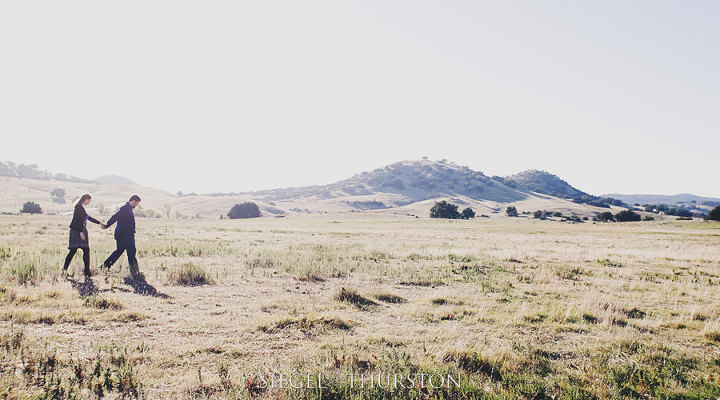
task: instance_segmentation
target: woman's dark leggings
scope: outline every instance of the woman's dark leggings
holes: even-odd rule
[[[90,248],[81,248],[83,251],[83,255],[84,271],[85,275],[90,275]],[[67,270],[74,256],[78,249],[79,248],[71,248],[68,253],[66,257],[64,266],[62,270]]]

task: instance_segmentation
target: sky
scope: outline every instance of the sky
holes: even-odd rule
[[[720,198],[720,156],[720,3],[715,1],[303,1],[172,1],[34,1],[0,2],[0,160],[39,165],[41,169],[89,178],[110,174],[123,175],[139,183],[173,192],[234,192],[329,183],[395,162],[421,158],[446,159],[490,175],[508,175],[532,168],[554,173],[579,189],[597,195],[608,193],[695,194]]]

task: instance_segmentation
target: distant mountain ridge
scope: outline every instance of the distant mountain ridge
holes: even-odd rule
[[[121,185],[138,186],[138,184],[126,177],[117,175],[106,175],[94,179],[93,181],[99,183],[107,183]]]
[[[495,176],[490,177],[481,172],[445,160],[435,161],[424,159],[400,161],[329,184],[238,193],[184,194],[180,192],[173,194],[147,187],[138,186],[128,178],[111,174],[91,180],[40,170],[35,164],[27,165],[0,161],[0,176],[13,177],[18,181],[8,178],[0,180],[5,196],[0,208],[4,212],[17,212],[23,202],[29,200],[40,202],[52,212],[66,212],[64,203],[56,204],[51,192],[61,188],[67,192],[67,201],[71,201],[83,193],[97,194],[98,204],[113,204],[125,201],[130,192],[142,192],[147,207],[163,210],[167,206],[184,215],[223,215],[238,201],[256,201],[266,215],[276,215],[288,212],[302,213],[394,210],[389,212],[410,212],[416,215],[425,213],[435,201],[444,199],[462,206],[472,206],[489,213],[499,214],[510,204],[532,211],[539,209],[555,209],[565,213],[592,215],[600,210],[637,203],[676,203],[681,196],[682,201],[709,201],[720,200],[691,195],[664,196],[649,195],[642,199],[619,195],[594,196],[574,187],[559,177],[546,171],[529,170],[505,177]],[[695,213],[708,212],[708,206],[698,205],[678,205]],[[136,190],[127,187],[137,186]]]
[[[607,194],[602,196],[607,197],[612,197],[623,201],[629,204],[638,204],[642,205],[647,204],[670,204],[693,203],[702,204],[707,203],[711,203],[715,205],[720,205],[720,198],[705,197],[684,193],[683,194],[669,195],[634,194]]]
[[[246,196],[269,202],[286,202],[301,199],[313,199],[317,201],[335,199],[352,208],[359,210],[390,208],[436,198],[454,198],[465,197],[472,200],[505,203],[524,200],[530,196],[532,192],[575,200],[581,197],[596,198],[575,188],[557,176],[544,171],[530,170],[507,177],[488,177],[482,172],[444,160],[434,161],[425,159],[401,161],[377,169],[356,174],[352,177],[330,184],[275,189],[251,192],[231,193],[211,193],[210,197],[233,196]],[[36,164],[27,165],[10,162],[0,162],[0,176],[10,176],[30,179],[53,180],[81,183],[93,183],[123,185],[137,185],[131,180],[123,176],[107,175],[91,180],[40,170]],[[384,196],[382,202],[372,198],[378,195]]]

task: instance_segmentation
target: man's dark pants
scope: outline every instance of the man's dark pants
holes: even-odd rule
[[[135,240],[134,235],[124,237],[116,238],[117,249],[107,258],[103,264],[104,267],[109,268],[119,259],[123,252],[127,252],[128,261],[131,268],[137,267]]]

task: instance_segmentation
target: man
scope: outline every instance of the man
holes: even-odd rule
[[[103,229],[108,228],[117,222],[114,234],[117,246],[116,250],[107,258],[101,266],[101,268],[110,268],[118,259],[126,250],[131,274],[134,278],[138,272],[138,265],[136,257],[135,236],[135,221],[133,209],[137,207],[141,200],[139,196],[133,195],[126,204],[119,209],[117,213],[110,218]]]

